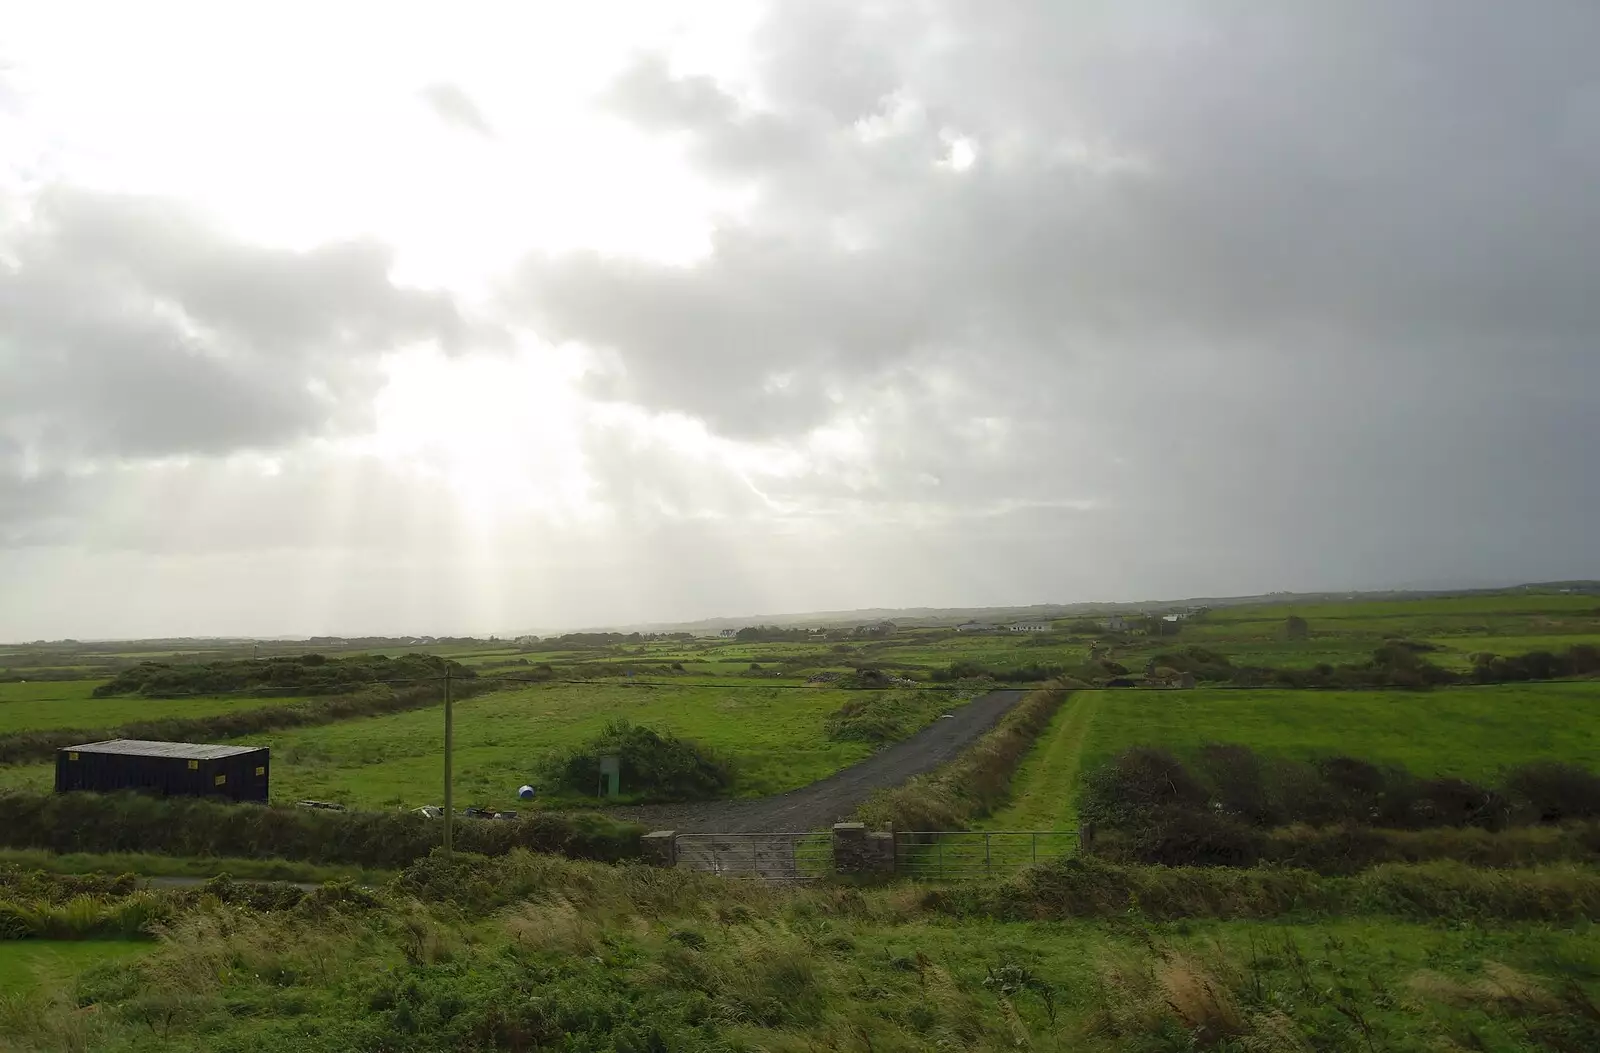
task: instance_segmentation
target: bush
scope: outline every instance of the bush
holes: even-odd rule
[[[1509,794],[1534,821],[1549,822],[1577,819],[1600,819],[1600,776],[1576,765],[1554,762],[1537,762],[1512,769],[1506,780],[1506,788]]]
[[[1167,750],[1144,747],[1128,749],[1084,777],[1079,816],[1103,828],[1096,850],[1129,862],[1206,865],[1250,865],[1256,860],[1304,859],[1294,852],[1285,858],[1255,832],[1288,824],[1394,831],[1460,829],[1501,831],[1515,820],[1530,822],[1600,819],[1600,777],[1575,766],[1543,763],[1513,770],[1503,791],[1454,777],[1419,779],[1399,767],[1381,767],[1356,758],[1333,757],[1311,764],[1280,758],[1264,758],[1240,745],[1209,745],[1198,750],[1192,768]],[[1578,858],[1592,849],[1567,846],[1558,858]],[[1351,842],[1342,851],[1353,857],[1368,855],[1368,848]],[[1599,827],[1582,843],[1600,849]]]
[[[594,796],[598,788],[601,756],[617,756],[621,765],[620,792],[647,800],[670,801],[697,800],[726,796],[734,785],[734,771],[730,761],[691,742],[619,719],[608,725],[601,735],[582,746],[550,758],[542,769],[552,787],[576,794]]]
[[[1204,809],[1210,799],[1210,791],[1168,750],[1149,747],[1136,747],[1124,751],[1107,764],[1090,772],[1085,779],[1079,805],[1080,818],[1087,822],[1114,828],[1130,828],[1151,823],[1163,811]]]
[[[880,692],[870,696],[848,701],[828,717],[825,726],[828,737],[838,741],[859,741],[879,744],[904,739],[927,725],[948,707],[960,704],[965,699],[946,692],[894,690]]]
[[[932,679],[936,682],[948,682],[972,679],[990,679],[1005,683],[1038,683],[1051,680],[1068,672],[1067,667],[1062,665],[1034,663],[1009,668],[990,668],[969,660],[960,660],[932,672]]]

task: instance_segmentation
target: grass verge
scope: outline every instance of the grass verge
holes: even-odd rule
[[[1012,795],[1007,805],[974,826],[979,829],[1002,830],[1067,830],[1076,828],[1078,782],[1083,752],[1104,691],[1079,691],[1058,711],[1021,764],[1012,780]]]
[[[1047,686],[1031,692],[990,731],[952,762],[902,785],[875,793],[856,813],[859,819],[871,826],[915,830],[959,829],[987,814],[1007,797],[1013,772],[1072,691],[1058,686]]]

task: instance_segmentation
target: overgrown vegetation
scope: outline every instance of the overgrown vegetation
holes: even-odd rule
[[[71,936],[125,915],[135,936],[159,941],[144,955],[104,962],[58,989],[0,1001],[0,1034],[18,1049],[191,1049],[299,1053],[462,1049],[877,1051],[1057,1049],[1173,1053],[1297,1050],[1425,1053],[1454,1048],[1587,1053],[1600,1037],[1594,989],[1600,955],[1585,926],[1600,906],[1600,886],[1592,872],[1483,873],[1459,866],[1395,867],[1347,879],[1293,872],[1124,868],[1092,860],[1040,865],[1007,884],[931,890],[792,889],[640,867],[599,867],[517,852],[499,858],[430,856],[374,892],[334,884],[318,891],[221,881],[177,893],[81,887],[46,896],[0,884],[0,902],[33,901],[26,923]],[[1272,928],[1219,919],[1276,919]],[[1513,930],[1508,919],[1555,923]]]
[[[972,660],[959,660],[932,672],[932,680],[942,683],[985,679],[1005,683],[1039,683],[1061,677],[1069,672],[1067,666],[1032,662],[1022,665],[1007,667],[991,667]]]
[[[733,789],[735,773],[731,762],[712,751],[687,740],[621,719],[610,722],[599,736],[578,747],[555,754],[541,767],[548,786],[562,793],[583,796],[597,797],[602,780],[601,760],[607,756],[618,759],[621,794],[640,801],[680,801],[709,799],[727,795]]]
[[[1200,682],[1225,683],[1243,687],[1279,686],[1293,688],[1402,688],[1417,689],[1464,683],[1493,684],[1600,674],[1600,649],[1588,644],[1574,644],[1563,652],[1535,651],[1509,658],[1479,652],[1470,674],[1462,674],[1429,662],[1421,656],[1439,650],[1437,645],[1395,637],[1374,650],[1367,661],[1340,664],[1318,663],[1306,668],[1239,665],[1217,651],[1196,645],[1154,654],[1154,665],[1194,675]]]
[[[325,695],[347,693],[367,685],[385,682],[406,682],[443,677],[447,671],[452,677],[466,679],[477,676],[469,666],[434,655],[412,654],[393,659],[380,654],[331,658],[317,653],[294,657],[278,657],[259,660],[240,659],[195,663],[143,662],[124,671],[92,692],[98,698],[135,694],[153,698],[230,694]]]
[[[946,691],[886,690],[847,701],[828,718],[825,729],[830,738],[842,741],[857,741],[880,744],[901,740],[917,732],[950,708],[963,704],[974,692],[959,693]]]
[[[1129,748],[1087,776],[1079,803],[1080,815],[1105,832],[1097,851],[1134,862],[1252,867],[1263,862],[1294,862],[1324,870],[1405,857],[1391,836],[1368,831],[1449,828],[1494,831],[1521,824],[1600,820],[1600,778],[1577,766],[1543,762],[1512,769],[1502,787],[1483,786],[1456,777],[1422,778],[1396,766],[1383,767],[1353,758],[1334,757],[1311,763],[1260,755],[1242,745],[1212,745],[1201,748],[1189,764],[1167,750],[1150,747]],[[1585,858],[1598,846],[1592,826],[1562,851]],[[1319,835],[1276,836],[1267,831],[1292,824],[1339,828]]]
[[[441,823],[407,812],[337,812],[296,808],[225,804],[202,799],[160,799],[133,794],[6,794],[0,795],[0,848],[46,849],[58,853],[148,853],[193,857],[263,857],[315,863],[398,868],[427,855],[442,842]],[[613,860],[638,858],[640,827],[595,815],[536,813],[514,821],[470,820],[456,823],[455,842],[462,850],[497,856],[520,847],[585,859]]]

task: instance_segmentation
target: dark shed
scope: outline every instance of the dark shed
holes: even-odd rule
[[[56,792],[80,791],[108,792],[128,789],[152,791],[163,795],[220,796],[239,801],[267,801],[269,776],[269,748],[121,739],[70,746],[57,751]]]

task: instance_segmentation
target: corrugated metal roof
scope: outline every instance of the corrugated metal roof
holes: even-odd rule
[[[255,746],[238,746],[143,740],[118,739],[63,747],[61,751],[210,760],[219,759],[257,751],[266,748]]]

